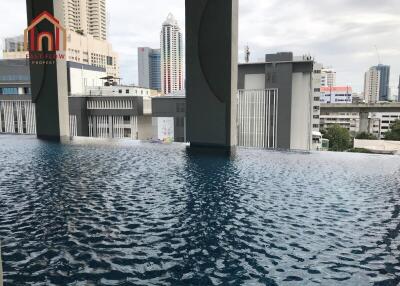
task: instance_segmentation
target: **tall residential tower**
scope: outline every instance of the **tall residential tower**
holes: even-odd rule
[[[365,101],[369,103],[375,103],[379,101],[380,90],[380,86],[381,72],[374,67],[372,67],[365,73],[364,92]]]
[[[160,45],[161,43],[161,89],[164,94],[170,94],[184,89],[183,60],[183,44],[182,35],[177,21],[171,13],[170,13],[167,18],[162,27]]]
[[[83,34],[87,34],[92,35],[95,39],[106,40],[107,38],[107,33],[106,0],[63,0],[64,16],[64,21],[66,28]]]
[[[379,96],[379,101],[388,101],[390,96],[390,66],[386,65],[379,64],[378,66],[374,67],[374,68],[380,72],[380,77]]]
[[[400,102],[400,75],[399,77],[398,90],[398,96],[397,101]]]
[[[157,90],[161,90],[161,57],[159,49],[153,49],[146,47],[138,47],[138,70],[139,86],[153,89]]]

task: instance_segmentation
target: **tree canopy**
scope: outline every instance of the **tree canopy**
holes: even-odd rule
[[[345,128],[344,128],[337,124],[331,126],[326,129],[323,136],[331,142],[329,142],[330,150],[333,151],[344,151],[348,150],[351,146],[351,137],[349,131]]]
[[[392,124],[390,128],[391,130],[385,133],[385,140],[396,141],[400,141],[400,120],[397,120]]]

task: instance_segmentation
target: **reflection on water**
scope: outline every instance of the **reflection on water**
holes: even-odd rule
[[[240,149],[235,157],[187,153],[184,146],[141,144],[131,142],[86,144],[81,142],[65,145],[42,142],[30,137],[0,136],[0,238],[2,242],[6,285],[398,285],[400,281],[400,161],[398,157],[373,155],[321,153],[302,154]]]

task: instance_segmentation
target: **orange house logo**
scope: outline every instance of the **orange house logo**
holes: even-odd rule
[[[44,48],[45,38],[47,41],[47,49],[49,52],[58,51],[65,51],[67,47],[67,38],[66,29],[60,25],[59,21],[52,15],[49,12],[45,11],[37,16],[32,22],[29,26],[24,32],[24,49],[33,52],[43,52]],[[37,26],[46,20],[52,24],[54,31],[49,31],[37,32]],[[62,32],[62,40],[63,46],[61,49],[60,44],[61,40],[60,36],[60,32]]]

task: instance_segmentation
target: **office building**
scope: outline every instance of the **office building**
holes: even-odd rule
[[[146,47],[139,47],[138,50],[138,74],[139,86],[153,89],[157,90],[161,90],[161,55],[159,49],[153,49]]]
[[[0,60],[0,94],[7,95],[30,95],[30,72],[28,60],[17,59],[13,60]],[[103,68],[71,62],[67,62],[68,88],[68,94],[84,94],[88,89],[103,85],[105,81],[101,79],[106,77],[106,70]]]
[[[115,89],[124,91],[131,90],[130,94],[110,92],[112,87],[100,88],[103,90],[101,95],[96,94],[79,96],[73,96],[69,98],[70,108],[70,128],[71,136],[78,136],[98,138],[109,138],[141,140],[157,140],[173,142],[174,141],[181,142],[185,141],[185,97],[174,97],[170,100],[168,96],[158,97],[150,97],[151,93],[148,89],[144,95],[134,94],[137,88],[128,86],[116,86]]]
[[[136,140],[141,139],[145,140],[152,139],[152,119],[149,107],[151,103],[150,97],[139,96],[119,94],[104,94],[87,96],[89,95],[73,96],[69,97],[70,129],[71,136],[79,136],[99,138],[128,138]],[[128,87],[120,86],[122,90]]]
[[[390,130],[390,125],[400,118],[400,103],[388,103],[384,102],[382,103],[371,103],[367,104],[363,103],[343,104],[321,104],[321,128],[326,129],[332,125],[337,124],[349,130],[352,136],[355,136],[359,133],[364,132],[372,134],[378,139],[384,139],[386,132]]]
[[[183,51],[183,45],[182,34],[177,21],[172,14],[169,14],[166,20],[163,24],[161,34],[161,73],[161,89],[163,94],[167,94],[184,89],[184,84]]]
[[[389,131],[391,126],[395,121],[400,120],[400,109],[399,112],[371,112],[369,115],[369,133],[374,135],[379,139],[383,139],[385,138],[385,134]]]
[[[66,54],[67,61],[70,61],[102,68],[106,70],[107,75],[115,77],[119,77],[120,70],[119,72],[118,54],[114,52],[112,46],[109,42],[104,40],[100,40],[90,35],[83,36],[78,33],[73,32],[69,31],[67,39],[68,39],[68,50]]]
[[[352,103],[353,99],[352,87],[348,86],[332,86],[330,87],[321,87],[321,102],[324,103],[330,104],[331,103]]]
[[[320,120],[321,130],[325,130],[330,127],[334,125],[339,125],[339,126],[348,130],[353,137],[360,132],[360,113],[355,111],[344,112],[340,111],[325,111],[323,106],[321,110]]]
[[[110,138],[151,139],[156,137],[160,140],[164,130],[168,130],[166,126],[169,120],[153,120],[151,113],[151,96],[158,97],[158,91],[134,86],[122,86],[110,85],[104,68],[80,64],[73,62],[67,62],[68,87],[70,111],[69,123],[71,136],[105,137]],[[30,86],[30,74],[28,60],[0,60],[0,133],[27,134],[36,134],[36,124],[35,103],[32,103],[32,98]],[[169,130],[174,130],[173,125]]]
[[[270,148],[300,150],[310,150],[312,146],[313,121],[314,115],[319,117],[320,96],[315,96],[314,89],[319,93],[320,81],[314,88],[315,74],[320,74],[320,69],[314,68],[315,64],[311,57],[307,56],[295,59],[291,53],[266,54],[265,62],[257,63],[240,64],[238,82],[239,96],[238,101],[238,145],[248,147]],[[314,127],[319,129],[319,123]]]
[[[119,77],[119,71],[118,54],[114,52],[112,46],[108,41],[100,40],[91,35],[82,35],[79,33],[67,30],[67,46],[66,57],[67,61],[73,62],[85,65],[91,65],[95,67],[105,68],[107,75],[115,77]],[[28,52],[23,50],[23,40],[24,42],[23,35],[19,37],[5,39],[5,46],[7,42],[9,47],[22,47],[17,49],[5,49],[3,52],[3,59],[26,59],[28,56]],[[10,41],[14,41],[14,44],[10,45]]]
[[[378,66],[373,66],[366,72],[365,77],[364,94],[365,92],[366,101],[370,103],[379,102],[383,102],[391,100],[390,87],[390,66],[384,65],[379,64]]]
[[[381,72],[374,67],[372,67],[365,73],[364,86],[364,91],[365,101],[369,103],[375,103],[381,101],[379,100],[380,92],[380,88]]]
[[[335,71],[332,69],[321,69],[321,87],[327,87],[336,86],[336,71]]]
[[[386,65],[379,64],[378,66],[374,67],[376,70],[380,72],[379,91],[379,101],[389,101],[390,97],[390,66]]]
[[[29,62],[26,60],[19,59],[15,60],[0,60],[0,133],[35,134],[36,130],[35,104],[32,102],[32,98],[30,84],[30,75]],[[88,65],[79,64],[74,62],[67,62],[68,88],[69,94],[80,95],[84,93],[85,89],[89,86],[103,84],[102,77],[106,76],[105,69]]]
[[[64,24],[67,29],[80,33],[84,35],[91,35],[95,38],[101,40],[107,40],[107,29],[106,6],[106,0],[63,0],[64,16]]]

